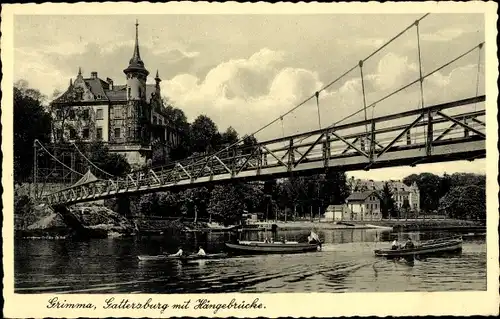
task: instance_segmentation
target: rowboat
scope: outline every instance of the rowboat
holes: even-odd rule
[[[229,251],[242,254],[278,254],[299,253],[317,251],[320,245],[316,244],[302,243],[294,242],[276,243],[272,243],[249,241],[241,241],[237,243],[226,243],[226,247],[227,247]]]
[[[183,260],[181,261],[187,260],[185,261],[192,260],[201,260],[214,259],[223,258],[227,256],[227,254],[223,253],[218,253],[218,254],[196,255],[179,256],[167,255],[141,255],[137,256],[140,261],[148,261],[169,260]]]
[[[461,252],[462,248],[462,237],[441,239],[427,241],[411,249],[400,249],[392,250],[388,249],[384,250],[383,249],[374,251],[375,255],[379,257],[394,258],[413,258],[419,256],[435,255],[458,252]]]

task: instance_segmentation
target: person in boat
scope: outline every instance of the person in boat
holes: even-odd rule
[[[319,244],[320,242],[319,236],[314,232],[312,230],[310,234],[308,237],[308,242],[312,244]]]
[[[181,247],[179,247],[177,253],[176,253],[170,256],[174,257],[178,256],[180,256],[178,257],[183,256],[183,251]]]
[[[410,239],[412,238],[408,238],[407,241],[404,246],[404,249],[413,249],[415,246],[412,240]]]
[[[320,250],[321,248],[321,242],[318,235],[313,231],[311,231],[310,235],[308,237],[308,243],[313,244],[317,244]]]
[[[199,250],[197,254],[199,256],[206,256],[206,254],[202,247],[200,245]]]
[[[286,244],[286,241],[284,237],[281,237],[281,243]]]
[[[267,237],[264,239],[264,243],[269,243],[270,242],[268,238]]]
[[[398,242],[397,239],[394,239],[393,243],[392,241],[391,249],[393,250],[397,250],[401,247],[400,246]]]

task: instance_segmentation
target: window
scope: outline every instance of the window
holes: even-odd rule
[[[129,88],[131,87],[127,88],[127,94],[129,100],[131,97],[131,88]]]
[[[153,116],[153,124],[157,124],[157,117],[155,116]]]
[[[96,138],[99,140],[101,140],[103,135],[102,131],[102,127],[101,129],[100,127],[96,129]]]
[[[63,115],[62,116],[62,112],[61,110],[57,110],[56,113],[56,119],[62,119]]]
[[[83,120],[88,120],[90,116],[89,110],[88,109],[84,109],[86,110],[83,110],[82,117]]]
[[[122,118],[123,114],[123,112],[121,108],[120,107],[116,107],[115,109],[114,107],[114,118],[117,119],[118,119]]]
[[[98,120],[102,120],[103,118],[103,110],[101,109],[97,109],[96,112],[96,119]]]
[[[84,139],[88,139],[90,134],[89,133],[89,128],[83,128],[82,132],[82,136]]]
[[[72,139],[76,138],[76,132],[74,128],[70,128],[69,130],[70,134],[70,139]]]
[[[71,120],[75,119],[75,112],[72,108],[70,111],[69,109],[69,119]]]
[[[56,132],[56,137],[59,141],[60,140],[63,138],[63,130],[61,129],[57,129]]]
[[[115,128],[114,131],[114,137],[117,139],[121,137],[120,135],[121,131],[120,128]]]

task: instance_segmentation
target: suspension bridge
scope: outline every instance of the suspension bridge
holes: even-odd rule
[[[422,59],[420,26],[429,13],[414,22],[365,58],[356,62],[354,66],[296,106],[248,136],[253,136],[281,123],[282,127],[285,118],[293,116],[294,112],[310,103],[316,102],[318,122],[318,128],[299,133],[284,135],[276,138],[249,144],[243,138],[217,152],[161,166],[138,170],[121,177],[112,176],[84,157],[80,171],[65,164],[39,142],[38,149],[63,166],[71,180],[70,185],[54,191],[44,193],[41,199],[51,205],[64,206],[122,196],[132,195],[236,181],[261,180],[320,173],[328,169],[345,171],[381,168],[484,158],[486,154],[485,96],[479,88],[484,42],[479,41],[463,52],[454,52],[455,56],[425,74]],[[372,101],[368,101],[366,66],[369,61],[395,41],[415,29],[416,54],[418,58],[417,75],[415,79]],[[469,95],[459,99],[451,99],[438,103],[426,104],[425,99],[425,81],[447,67],[472,56],[477,58],[477,75],[471,82]],[[360,94],[361,104],[359,109],[322,127],[320,102],[322,95],[327,95],[328,89],[349,78],[357,70],[361,87]],[[404,109],[397,104],[390,104],[391,113],[373,117],[373,111],[383,103],[413,87],[417,93],[416,108]],[[341,109],[343,104],[327,106],[336,109]],[[353,121],[358,114],[365,117]],[[35,177],[35,184],[42,179]],[[372,117],[367,115],[371,109]],[[443,92],[434,92],[437,96]]]

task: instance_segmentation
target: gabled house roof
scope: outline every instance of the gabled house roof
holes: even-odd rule
[[[377,192],[373,190],[368,190],[370,191],[356,192],[353,193],[345,200],[350,201],[363,201],[370,196],[375,194],[376,195],[378,196]]]
[[[127,98],[126,85],[114,85],[110,91],[110,85],[105,81],[99,78],[87,78],[82,81],[84,81],[86,86],[94,96],[94,101],[126,102]],[[151,102],[152,94],[156,92],[156,84],[146,84],[146,100],[149,104]],[[53,101],[55,103],[67,102],[67,98],[69,95],[73,87],[71,85],[64,93]]]

